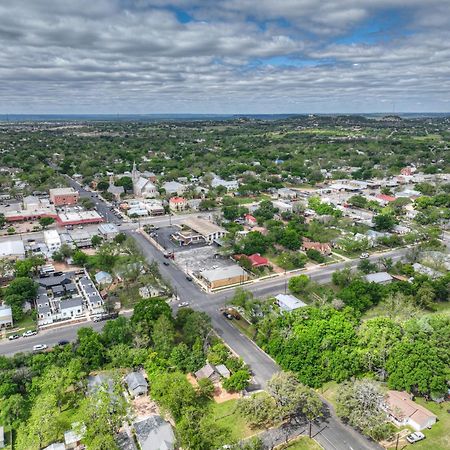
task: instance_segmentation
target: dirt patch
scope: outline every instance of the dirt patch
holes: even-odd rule
[[[230,393],[223,389],[220,382],[217,382],[213,384],[215,388],[214,392],[213,399],[216,403],[221,403],[225,402],[229,400],[241,398],[239,393]],[[198,386],[198,382],[193,374],[187,374],[187,378],[190,384],[195,388]]]
[[[149,396],[145,395],[141,396],[135,398],[131,400],[131,403],[137,419],[160,414],[160,411],[158,406]]]

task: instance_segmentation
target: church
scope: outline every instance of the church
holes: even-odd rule
[[[158,191],[155,185],[148,179],[142,176],[136,167],[136,165],[134,162],[131,175],[132,175],[133,188],[134,196],[142,198],[154,198],[158,196]]]

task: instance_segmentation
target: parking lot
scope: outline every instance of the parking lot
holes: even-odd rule
[[[187,273],[191,274],[203,270],[208,270],[221,267],[227,267],[233,265],[233,263],[228,257],[224,257],[219,254],[219,247],[215,246],[207,246],[198,246],[184,247],[183,251],[175,252],[175,257],[174,261],[180,269]]]
[[[180,245],[176,241],[172,240],[170,236],[175,233],[177,233],[180,229],[177,225],[166,227],[162,227],[152,232],[151,235],[155,241],[164,248],[167,252],[182,253],[191,251],[193,249],[197,249],[207,247],[207,244],[203,242],[198,244],[195,244],[187,246]]]

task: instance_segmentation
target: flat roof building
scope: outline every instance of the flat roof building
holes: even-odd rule
[[[76,190],[71,187],[65,188],[57,188],[49,190],[50,198],[51,202],[56,206],[73,205],[78,203],[79,194]]]
[[[13,326],[12,310],[10,306],[5,305],[1,305],[0,308],[0,329],[5,328],[9,328]]]
[[[182,225],[189,228],[203,237],[206,242],[211,243],[215,241],[224,237],[228,233],[225,229],[207,220],[199,218],[190,218],[183,221]]]
[[[303,307],[307,306],[307,304],[293,296],[288,294],[278,294],[275,298],[280,309],[285,312],[290,312]]]
[[[21,259],[25,258],[25,248],[23,242],[20,240],[10,241],[0,242],[0,258],[17,259]]]
[[[237,265],[202,271],[199,275],[207,284],[210,290],[219,288],[236,284],[242,283],[249,280],[249,275],[244,269]]]
[[[379,284],[387,284],[393,281],[393,278],[389,273],[385,272],[377,272],[379,273],[374,273],[366,275],[365,278],[367,282],[373,282]]]

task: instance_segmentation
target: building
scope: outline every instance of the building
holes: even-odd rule
[[[71,205],[77,204],[79,199],[79,194],[76,190],[71,187],[66,188],[57,188],[49,190],[50,197],[50,201],[56,206],[60,206]]]
[[[228,233],[225,229],[215,224],[210,221],[200,218],[189,218],[182,222],[183,227],[193,231],[195,234],[188,234],[182,231],[181,231],[175,235],[175,239],[179,240],[185,245],[189,244],[191,240],[193,241],[201,239],[210,244],[224,237]]]
[[[75,225],[90,224],[100,223],[104,221],[103,217],[96,211],[70,211],[72,212],[60,213],[57,215],[56,220],[61,226]]]
[[[159,296],[161,293],[160,289],[157,288],[153,286],[149,285],[150,286],[144,286],[139,288],[139,294],[142,298],[146,299]]]
[[[13,327],[13,322],[12,311],[11,307],[6,305],[1,305],[0,308],[0,329],[9,328]]]
[[[259,253],[256,253],[249,256],[245,255],[235,255],[233,258],[237,260],[246,259],[250,262],[252,268],[265,267],[269,266],[269,260],[266,258],[262,257]]]
[[[187,210],[188,206],[188,202],[185,198],[181,197],[173,197],[169,199],[169,206],[170,210],[174,212]]]
[[[174,450],[176,439],[171,424],[158,415],[156,415],[133,423],[135,434],[141,450]]]
[[[257,226],[258,223],[256,218],[252,215],[250,214],[246,214],[244,217],[245,224],[248,226],[252,227]]]
[[[43,449],[44,450],[66,450],[65,445],[64,443],[53,443]]]
[[[108,374],[104,373],[99,373],[96,375],[89,375],[87,378],[87,392],[89,396],[96,393],[99,391],[103,391],[105,390],[111,394],[113,394],[114,390],[114,381],[112,377]]]
[[[227,181],[215,175],[211,181],[211,187],[214,188],[221,186],[225,188],[229,192],[238,190],[239,184],[236,180]]]
[[[171,195],[176,194],[174,195],[181,196],[187,190],[186,186],[176,181],[171,181],[169,182],[165,182],[162,186],[166,193]]]
[[[443,273],[429,267],[423,265],[419,263],[414,263],[413,266],[414,271],[421,274],[426,275],[431,278],[434,279],[438,278],[444,275],[443,274]]]
[[[103,306],[104,302],[89,276],[87,274],[79,279],[79,286],[82,293],[86,301],[87,306],[89,310],[92,314],[97,314],[105,312]]]
[[[389,273],[385,272],[377,272],[379,273],[375,273],[369,274],[365,276],[365,280],[370,283],[383,284],[388,284],[392,282],[393,278]]]
[[[156,187],[150,179],[143,176],[139,173],[134,162],[133,167],[131,174],[133,185],[133,192],[136,197],[145,198],[154,198],[158,195],[158,191]]]
[[[111,223],[103,223],[98,226],[98,230],[100,234],[104,239],[109,240],[111,240],[120,233],[119,229],[115,224]]]
[[[292,212],[293,210],[293,205],[290,203],[285,202],[280,200],[276,200],[272,202],[274,207],[278,209],[280,213],[287,212]]]
[[[303,251],[314,250],[319,251],[323,256],[327,256],[331,255],[332,252],[331,245],[328,243],[313,242],[306,238],[304,238],[302,244],[301,248]]]
[[[148,384],[145,378],[141,372],[130,372],[125,378],[125,382],[127,386],[129,392],[132,397],[137,397],[141,395],[146,395],[148,390]]]
[[[215,366],[208,362],[202,368],[195,372],[195,377],[197,380],[206,379],[210,379],[213,383],[220,381],[220,373],[217,371]]]
[[[297,198],[297,192],[291,189],[287,188],[280,188],[277,190],[277,194],[278,198],[289,200],[292,200]]]
[[[437,416],[427,409],[413,401],[407,392],[402,391],[388,390],[386,398],[384,408],[388,414],[393,423],[398,426],[409,426],[418,432],[435,424],[437,420]]]
[[[288,294],[278,294],[275,298],[278,305],[283,312],[291,312],[297,309],[307,306],[307,304],[305,303],[293,296]]]
[[[61,239],[57,230],[52,229],[50,230],[45,230],[44,233],[44,241],[50,253],[52,253],[56,252],[60,249],[62,244]]]
[[[249,276],[247,272],[238,265],[235,265],[226,267],[208,270],[203,271],[199,273],[199,277],[204,280],[208,287],[211,290],[236,284],[242,283],[249,280]]]
[[[25,248],[22,240],[14,240],[12,241],[8,241],[0,242],[0,258],[17,259],[25,259]]]
[[[104,271],[101,271],[96,274],[95,275],[95,279],[98,285],[102,286],[103,285],[109,285],[111,284],[113,280],[112,276],[108,273]]]

